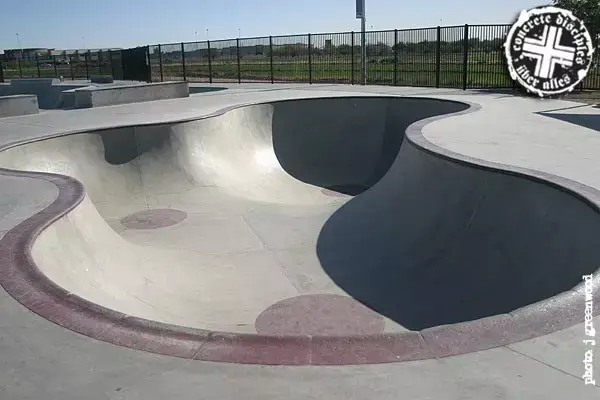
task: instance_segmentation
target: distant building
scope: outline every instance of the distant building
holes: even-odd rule
[[[87,52],[87,59],[90,61],[98,61],[100,58],[104,61],[108,61],[112,51],[119,51],[122,49],[116,48],[112,48],[110,49],[81,49],[59,50],[53,50],[50,55],[55,58],[59,61],[85,61]]]
[[[35,59],[36,56],[41,57],[47,56],[54,49],[42,48],[25,48],[21,49],[4,49],[4,60],[8,61],[20,59]]]
[[[117,51],[122,50],[117,48],[109,49],[77,49],[63,50],[48,48],[26,48],[22,49],[8,49],[4,50],[3,61],[13,61],[19,59],[24,59],[29,61],[34,60],[37,58],[41,60],[48,60],[54,57],[57,61],[68,62],[70,59],[74,61],[81,61],[85,60],[85,54],[89,51],[88,59],[92,61],[97,61],[100,57],[104,60],[108,60],[110,50],[111,51]]]

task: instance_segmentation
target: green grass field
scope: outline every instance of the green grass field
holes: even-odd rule
[[[237,82],[239,77],[242,82],[264,81],[287,82],[338,83],[359,83],[361,79],[360,59],[341,56],[313,57],[309,65],[309,58],[305,55],[300,57],[274,57],[272,68],[270,57],[240,58],[239,63],[236,57],[219,57],[212,61],[210,66],[207,58],[199,59],[185,59],[185,79],[191,82],[208,82],[212,74],[212,82]],[[397,64],[391,57],[369,57],[367,64],[367,83],[372,84],[408,86],[424,86],[435,87],[438,83],[437,63],[433,54],[421,54],[399,55]],[[66,79],[85,79],[91,75],[114,72],[117,79],[120,66],[103,63],[90,63],[86,66],[84,62],[74,63],[70,65],[41,63],[38,71],[38,65],[31,63],[22,63],[19,70],[17,62],[6,65],[4,79],[23,77],[55,77],[62,76]],[[466,84],[467,88],[509,88],[513,85],[499,53],[470,53],[467,65]],[[463,53],[448,53],[441,55],[439,66],[439,86],[443,88],[463,88]],[[172,61],[164,59],[162,63],[162,80],[184,80],[184,69],[181,60]],[[582,88],[600,90],[600,68],[592,68]],[[154,57],[150,57],[152,81],[161,81],[161,61]]]
[[[207,60],[185,60],[185,78],[190,81],[207,81],[212,72],[213,82],[237,80],[239,75],[242,81],[270,81],[272,76],[274,81],[307,82],[321,83],[334,82],[345,83],[360,82],[361,74],[360,60],[356,58],[353,64],[351,57],[334,59],[330,58],[312,59],[310,65],[307,59],[296,60],[274,59],[272,69],[269,58],[249,60],[240,59],[239,68],[237,59],[226,60],[218,59],[211,62],[210,68]],[[404,59],[395,64],[387,59],[370,59],[367,65],[367,82],[373,84],[397,85],[436,86],[436,64],[435,59],[412,58],[411,60]],[[511,87],[512,83],[501,62],[497,61],[493,63],[484,63],[469,62],[467,69],[467,85],[471,87]],[[463,77],[462,55],[457,55],[461,57],[445,57],[440,62],[439,83],[441,87],[462,87]],[[183,80],[183,63],[179,62],[162,62],[162,80]],[[161,81],[161,66],[159,60],[151,59],[153,80]]]
[[[239,77],[243,81],[270,81],[272,77],[275,82],[350,83],[359,83],[361,79],[361,70],[360,59],[356,58],[353,63],[351,57],[318,57],[311,60],[310,67],[307,56],[296,60],[274,58],[271,70],[270,58],[248,60],[241,58],[238,66],[237,58],[217,59],[211,62],[210,70],[208,60],[185,60],[185,79],[191,82],[206,82],[212,74],[212,82],[226,82],[237,81]],[[413,55],[407,56],[399,56],[397,64],[393,63],[393,58],[375,57],[368,58],[367,67],[367,83],[374,84],[408,86],[436,86],[437,79],[435,55],[427,54]],[[499,53],[470,54],[467,65],[466,84],[468,88],[512,88],[513,83]],[[442,54],[439,65],[439,87],[462,88],[464,78],[462,53]],[[183,80],[184,75],[182,62],[162,62],[162,80]],[[600,68],[593,68],[584,82],[585,89],[600,89]],[[155,58],[151,60],[153,81],[161,81],[161,66],[159,60]]]
[[[23,78],[57,78],[62,76],[66,79],[85,79],[92,75],[99,74],[112,74],[112,69],[110,63],[90,63],[86,66],[85,62],[74,63],[70,65],[66,64],[55,64],[51,62],[40,61],[38,69],[37,63],[29,62],[23,62],[19,63],[14,61],[4,64],[4,79]]]

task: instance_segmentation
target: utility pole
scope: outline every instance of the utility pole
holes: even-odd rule
[[[365,0],[356,0],[356,18],[361,20],[361,61],[362,81],[362,85],[366,85],[367,78],[366,59],[366,19]]]
[[[23,59],[23,50],[20,39],[19,33],[16,33],[18,47],[20,51],[20,59]]]

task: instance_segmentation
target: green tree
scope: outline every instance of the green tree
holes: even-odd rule
[[[583,20],[592,37],[597,47],[598,44],[598,36],[600,33],[600,1],[596,0],[554,0],[552,5],[566,9],[574,13],[579,18]]]
[[[352,53],[352,46],[347,44],[342,44],[338,46],[335,49],[338,54],[346,56],[347,55],[351,55]]]

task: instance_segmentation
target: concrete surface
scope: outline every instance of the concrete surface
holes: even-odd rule
[[[95,83],[88,80],[80,80],[70,81],[66,83],[54,78],[24,78],[22,79],[14,79],[7,83],[0,83],[0,96],[18,95],[25,94],[32,94],[37,96],[40,109],[48,110],[53,109],[70,109],[74,107],[76,90],[86,88],[93,89],[101,87],[110,87],[114,88],[134,85],[138,86],[142,84],[130,81],[114,81],[110,83]],[[224,88],[211,87],[209,88],[196,88],[194,91],[199,93],[207,91],[224,90]]]
[[[98,83],[102,84],[113,83],[114,79],[112,75],[93,75],[91,76],[90,77],[90,81],[93,83]]]
[[[55,78],[18,78],[11,80],[10,85],[16,90],[28,90],[31,88],[49,87],[60,82],[60,80]]]
[[[190,84],[189,87],[190,95],[206,93],[228,90],[228,88],[224,87],[214,86],[210,86],[195,84]]]
[[[367,99],[356,98],[337,103],[320,100],[300,103],[286,102],[242,108],[214,118],[175,124],[107,130],[90,134],[67,136],[9,149],[0,155],[0,165],[9,168],[66,174],[82,181],[93,205],[86,202],[74,211],[81,214],[75,226],[60,228],[60,222],[47,229],[34,248],[34,257],[45,273],[67,290],[110,308],[139,317],[197,328],[254,332],[254,322],[260,313],[277,301],[300,294],[272,258],[271,250],[288,251],[300,246],[314,245],[325,221],[350,197],[325,194],[321,188],[351,185],[372,185],[386,172],[397,153],[403,132],[412,121],[438,113],[464,109],[465,105],[422,100]],[[100,248],[124,247],[118,253],[128,257],[120,262],[114,258],[102,261],[93,256],[96,250],[85,251],[91,255],[85,267],[81,255],[71,255],[78,265],[65,269],[71,247],[65,248],[61,258],[48,257],[67,234],[63,229],[86,232],[86,225],[94,225],[93,240],[107,240]],[[120,221],[128,215],[147,208],[154,209],[174,208],[185,212],[189,217],[176,227],[154,231],[125,229]],[[147,273],[138,270],[127,280],[117,278],[140,258],[146,259]],[[102,221],[97,219],[95,208],[114,229],[127,239],[144,246],[130,248]],[[314,126],[302,131],[295,115],[313,116]],[[98,267],[104,272],[96,278],[112,280],[111,284],[93,279],[90,272]],[[262,286],[268,277],[270,291],[252,291],[245,288]],[[382,154],[383,143],[390,140],[398,143]],[[180,265],[181,269],[170,268],[166,282],[163,265]],[[303,162],[301,154],[312,153],[310,164]],[[354,119],[337,118],[353,111]],[[230,272],[213,266],[224,262]],[[328,110],[329,122],[317,110]],[[278,227],[283,223],[289,227],[287,235]],[[199,268],[199,261],[214,267]],[[154,253],[160,247],[170,251]],[[413,112],[420,107],[424,110],[421,114]],[[281,205],[271,210],[269,204]]]
[[[188,361],[124,349],[88,339],[56,326],[32,314],[2,292],[0,299],[3,362],[0,366],[0,392],[8,398],[161,398],[197,398],[199,385],[203,388],[203,398],[398,398],[399,394],[418,399],[437,398],[463,399],[468,398],[529,398],[560,399],[570,396],[586,399],[598,397],[598,387],[584,386],[582,379],[583,329],[581,324],[548,335],[486,351],[442,359],[393,364],[318,368],[254,367]],[[391,88],[355,88],[323,85],[312,88],[291,85],[276,90],[267,85],[236,88],[232,93],[219,92],[203,95],[202,99],[192,98],[125,106],[8,119],[0,124],[0,136],[5,144],[25,139],[93,129],[109,129],[116,124],[126,125],[153,122],[170,124],[178,119],[196,118],[230,106],[259,101],[275,101],[287,98],[383,94],[392,95],[423,95],[456,100],[467,99],[484,107],[476,113],[433,122],[424,127],[424,137],[453,138],[457,141],[478,127],[486,134],[479,146],[482,150],[494,148],[495,161],[503,163],[502,169],[514,169],[511,165],[528,164],[528,174],[547,180],[566,176],[576,181],[556,180],[568,191],[542,197],[528,195],[527,191],[537,184],[519,186],[521,171],[514,171],[518,176],[487,180],[489,189],[504,179],[518,195],[519,205],[546,202],[545,211],[526,218],[560,218],[560,214],[550,211],[550,204],[583,204],[568,193],[573,189],[592,201],[600,178],[592,171],[597,167],[598,141],[594,131],[539,114],[555,108],[573,107],[573,103],[559,101],[541,102],[529,99],[499,98],[492,95],[430,90]],[[275,247],[285,243],[287,236],[297,247],[281,250],[276,256],[287,271],[310,271],[292,285],[301,288],[333,288],[332,281],[322,283],[318,265],[307,261],[315,244],[301,241],[315,234],[313,223],[294,225],[296,206],[282,205],[256,207],[266,211],[254,223]],[[344,206],[333,214],[332,232],[359,222],[361,215],[352,213],[362,205],[379,206],[369,195],[384,185],[387,175],[377,185],[351,200],[346,197],[337,198]],[[515,160],[513,154],[503,151],[515,135],[524,147],[544,134],[553,138],[542,147],[532,145],[527,157]],[[37,197],[47,191],[46,183],[22,185],[22,198]],[[566,148],[578,157],[575,164],[566,159],[556,165],[551,162]],[[197,196],[172,195],[170,199],[195,208]],[[441,159],[441,172],[448,174],[459,173],[463,166],[451,167],[451,160]],[[531,307],[529,320],[549,318],[543,307]],[[157,244],[165,242],[171,235],[152,235],[141,238]],[[468,156],[477,157],[477,145],[463,141]],[[274,211],[281,207],[288,211],[284,222],[273,217]],[[495,195],[484,197],[481,223],[486,222],[486,207]],[[383,233],[386,227],[368,220],[367,228]],[[414,158],[404,143],[398,160]],[[410,174],[399,169],[396,173],[403,183],[410,183]],[[441,189],[421,184],[415,194]],[[57,167],[50,152],[47,167]],[[577,224],[583,217],[558,224]],[[436,168],[415,168],[415,174]],[[503,223],[508,226],[513,219],[510,213]],[[215,205],[205,204],[206,210],[216,211]],[[74,152],[67,152],[62,159],[68,161]],[[476,230],[480,211],[473,222]],[[552,167],[553,177],[544,173]],[[8,207],[22,207],[10,201]],[[577,306],[570,313],[583,312]],[[589,191],[577,182],[590,185]],[[470,160],[484,165],[488,161]],[[418,147],[428,146],[415,140]],[[477,180],[478,172],[470,174]],[[444,154],[445,148],[435,152]],[[230,205],[225,204],[226,215]]]
[[[47,78],[23,78],[21,79],[13,79],[10,83],[10,88],[11,94],[27,94],[36,95],[38,99],[39,108],[44,109],[48,109],[53,108],[59,93],[56,88],[60,83],[59,79]]]
[[[39,110],[37,98],[35,95],[15,95],[11,96],[0,96],[0,118],[5,117],[19,116],[22,115],[38,114]]]
[[[88,86],[86,84],[72,83],[61,83],[58,79],[46,78],[25,78],[23,79],[12,79],[9,84],[0,84],[0,96],[17,95],[22,95],[27,94],[37,96],[39,107],[41,109],[54,109],[59,108],[59,102],[62,91]]]
[[[57,101],[57,102],[53,108],[57,109],[61,109],[68,110],[75,108],[75,94],[77,90],[84,87],[89,87],[87,86],[76,87],[78,88],[68,89],[61,92]]]
[[[104,87],[87,87],[75,90],[75,108],[84,108],[99,107],[131,103],[152,101],[178,98],[189,97],[189,87],[187,82],[162,82],[158,83],[127,85],[119,85]]]

